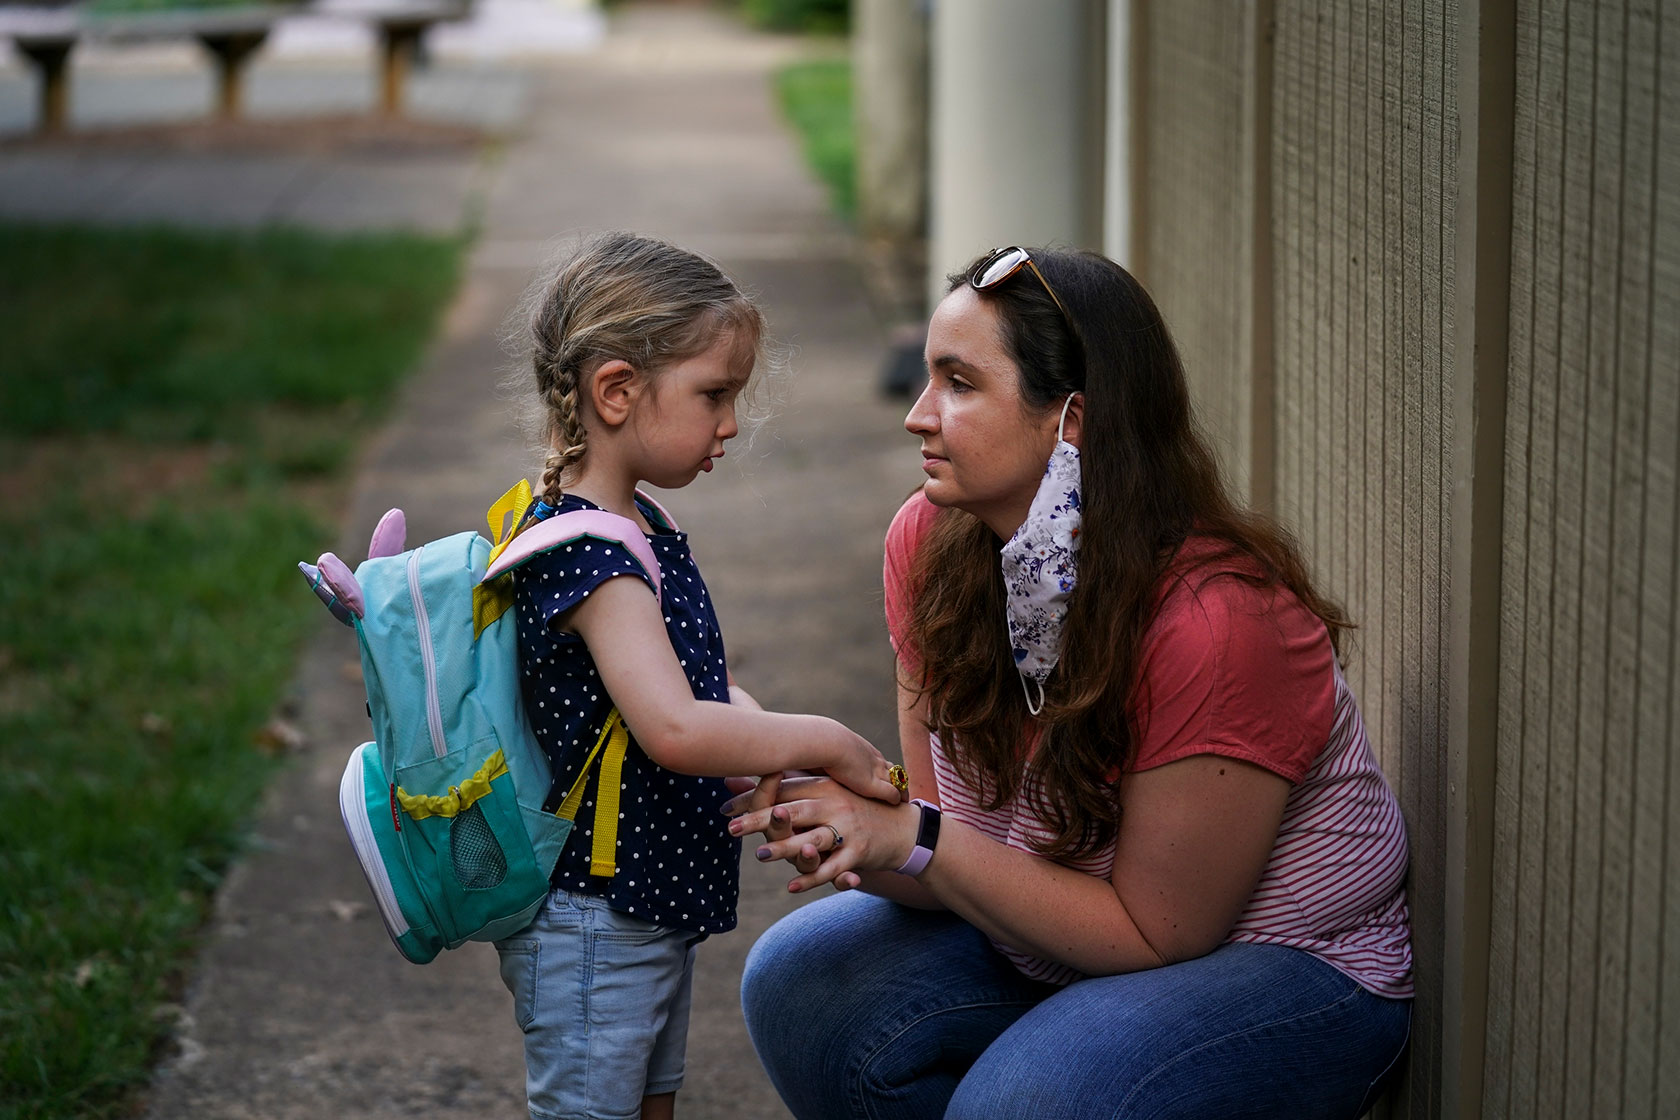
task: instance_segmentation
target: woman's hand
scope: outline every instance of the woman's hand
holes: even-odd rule
[[[788,884],[789,892],[798,893],[829,882],[842,890],[860,885],[859,872],[895,869],[903,864],[914,845],[919,810],[904,804],[888,804],[858,795],[829,776],[784,778],[774,791],[775,804],[762,793],[764,782],[749,796],[735,798],[724,810],[735,817],[728,826],[732,835],[760,832],[766,837],[754,854],[762,863],[779,858],[794,863],[801,874]]]

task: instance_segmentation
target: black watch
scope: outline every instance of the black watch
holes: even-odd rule
[[[942,817],[940,808],[918,797],[911,802],[920,808],[920,820],[915,844],[911,853],[903,865],[896,869],[898,873],[916,877],[924,870],[932,856],[937,843]]]

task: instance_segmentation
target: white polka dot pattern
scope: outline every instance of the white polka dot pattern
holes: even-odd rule
[[[555,887],[602,896],[613,907],[658,924],[705,933],[721,932],[735,927],[740,842],[726,834],[726,820],[717,809],[729,797],[721,779],[681,775],[658,766],[637,746],[633,727],[623,770],[616,876],[609,879],[589,875],[594,789],[592,777],[574,837],[564,849],[552,879]],[[531,559],[515,571],[515,600],[523,693],[529,718],[556,776],[545,807],[552,811],[569,787],[614,703],[601,685],[592,656],[580,637],[551,630],[549,624],[579,603],[605,580],[625,575],[647,580],[627,549],[594,539],[561,546]],[[696,698],[728,702],[727,675],[722,636],[706,589],[682,532],[661,532],[647,535],[663,574],[662,606],[669,636]],[[567,494],[558,510],[597,508],[584,500]]]

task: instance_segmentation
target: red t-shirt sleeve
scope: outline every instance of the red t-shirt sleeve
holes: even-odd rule
[[[1195,572],[1168,592],[1146,637],[1142,663],[1142,734],[1129,769],[1146,770],[1196,754],[1215,754],[1253,762],[1295,783],[1301,780],[1328,740],[1334,715],[1335,692],[1333,651],[1324,625],[1285,588],[1257,588],[1230,576],[1205,577]],[[883,579],[887,628],[901,668],[912,676],[920,671],[920,656],[909,636],[910,583],[918,548],[939,511],[918,491],[903,504],[886,532]]]
[[[911,604],[910,579],[919,545],[939,510],[918,490],[903,504],[888,529],[885,542],[883,577],[886,619],[892,644],[902,669],[913,678],[920,670],[920,655],[908,638]]]
[[[1288,591],[1280,587],[1256,588],[1228,575],[1199,580],[1194,574],[1169,592],[1146,638],[1142,669],[1142,732],[1130,769],[1145,770],[1196,754],[1214,754],[1250,761],[1295,783],[1301,780],[1328,740],[1334,715],[1335,692],[1333,652],[1325,626]]]

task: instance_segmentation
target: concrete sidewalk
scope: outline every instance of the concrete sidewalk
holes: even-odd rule
[[[777,337],[793,349],[788,401],[752,451],[732,447],[722,470],[664,498],[687,530],[710,583],[737,678],[769,707],[834,714],[889,750],[893,739],[890,658],[880,614],[880,539],[900,499],[921,480],[897,404],[874,394],[883,335],[863,296],[850,237],[835,224],[772,105],[766,74],[799,45],[745,34],[699,8],[624,9],[602,50],[530,75],[529,110],[486,181],[481,238],[443,334],[363,463],[337,550],[355,562],[379,513],[395,504],[408,511],[411,541],[476,525],[489,501],[512,480],[541,469],[512,424],[508,394],[498,389],[511,364],[499,343],[507,315],[549,244],[610,226],[657,234],[704,251],[761,294]],[[353,639],[324,615],[298,674],[295,715],[309,742],[297,764],[278,779],[256,825],[261,844],[224,887],[181,1021],[178,1052],[159,1073],[147,1104],[155,1118],[523,1117],[521,1044],[490,946],[471,945],[421,969],[404,963],[387,943],[339,825],[335,790],[347,751],[367,736]],[[681,1116],[763,1118],[785,1116],[747,1043],[737,998],[741,962],[756,936],[791,905],[782,874],[746,860],[739,929],[702,947]],[[300,584],[299,610],[314,610]]]

